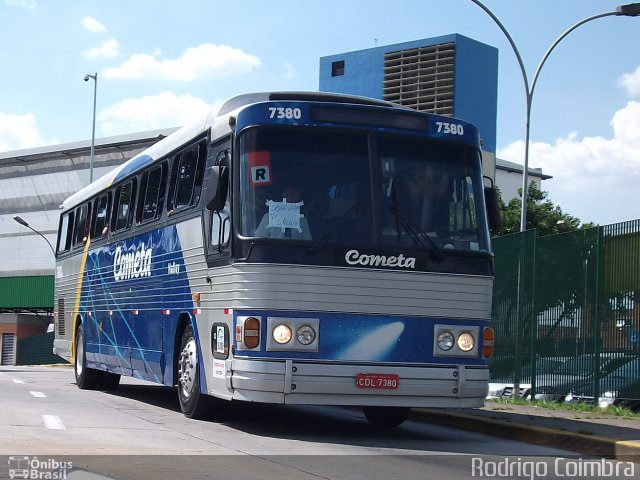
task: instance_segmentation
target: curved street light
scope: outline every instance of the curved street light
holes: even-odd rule
[[[40,232],[32,227],[23,219],[19,216],[15,215],[12,219],[21,225],[31,230],[42,237],[46,242],[51,250],[55,258],[55,251],[52,245],[46,237]]]
[[[632,17],[640,15],[640,2],[617,7],[615,11],[591,16],[577,22],[561,34],[551,45],[536,68],[531,86],[529,84],[525,67],[516,45],[506,28],[487,6],[479,0],[471,0],[488,14],[500,28],[510,44],[517,58],[523,78],[526,96],[525,150],[523,170],[520,232],[526,231],[528,192],[528,169],[530,134],[530,122],[532,101],[535,88],[541,70],[551,53],[561,41],[578,27],[590,21],[609,16],[628,16]],[[520,299],[521,295],[523,268],[521,259],[518,263],[518,270],[516,318],[519,320],[522,312]],[[518,397],[520,388],[519,373],[515,377],[513,395]],[[533,388],[535,388],[535,366],[531,372]],[[516,371],[519,372],[519,368],[520,357],[516,354]],[[517,331],[518,338],[516,342],[517,348],[520,344],[520,327]],[[596,389],[598,384],[596,381]]]
[[[520,232],[526,231],[527,206],[528,194],[528,167],[530,135],[530,122],[532,101],[535,88],[540,72],[546,61],[554,49],[563,39],[580,26],[590,21],[609,16],[623,16],[634,17],[640,15],[640,3],[634,3],[617,7],[615,11],[594,15],[581,20],[573,25],[564,32],[554,41],[545,54],[539,64],[534,74],[531,86],[529,86],[527,74],[520,54],[514,41],[505,27],[489,8],[484,5],[480,0],[471,0],[488,14],[500,28],[508,40],[517,58],[520,67],[524,82],[526,97],[525,151],[523,171],[522,194],[522,202],[520,224]]]
[[[92,136],[91,141],[90,162],[90,178],[89,183],[92,183],[93,179],[93,173],[95,153],[95,132],[96,110],[97,85],[98,79],[98,74],[97,71],[94,75],[86,74],[84,77],[84,81],[86,82],[90,79],[94,79],[94,88],[93,109]]]

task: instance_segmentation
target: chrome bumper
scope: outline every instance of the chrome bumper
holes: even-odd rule
[[[231,362],[231,371],[227,372],[234,399],[240,400],[273,403],[293,404],[383,406],[427,407],[434,408],[471,408],[484,406],[484,400],[488,391],[489,372],[487,367],[463,366],[406,366],[311,363],[292,360],[269,361],[234,358]],[[398,389],[375,389],[359,388],[356,384],[356,376],[360,373],[397,374],[400,379]]]

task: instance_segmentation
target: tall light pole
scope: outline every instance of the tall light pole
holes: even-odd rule
[[[527,206],[528,192],[528,168],[530,136],[530,121],[532,101],[536,83],[542,68],[551,53],[560,42],[573,31],[580,26],[593,20],[609,16],[625,16],[634,17],[640,15],[640,3],[634,3],[617,7],[615,11],[594,15],[579,21],[573,25],[564,32],[554,41],[545,54],[539,64],[534,74],[531,86],[529,86],[527,74],[522,59],[514,41],[507,30],[497,17],[480,0],[470,0],[484,10],[494,21],[499,27],[507,38],[517,58],[520,67],[524,82],[526,97],[525,149],[523,172],[522,191],[522,202],[520,224],[520,231],[526,231]]]
[[[95,133],[96,111],[97,85],[98,79],[98,75],[97,71],[94,75],[86,74],[84,77],[84,81],[86,82],[90,79],[94,79],[94,86],[93,109],[92,134],[91,142],[90,161],[90,184],[93,180],[93,173],[95,154]]]
[[[42,237],[47,243],[52,252],[55,258],[55,251],[53,247],[47,238],[40,232],[32,227],[23,219],[19,216],[15,215],[12,219],[21,225],[31,230]]]
[[[520,232],[526,231],[527,221],[528,177],[528,170],[530,138],[530,121],[532,101],[536,83],[542,68],[553,50],[564,38],[581,25],[596,19],[612,15],[623,16],[640,16],[640,3],[636,3],[620,6],[614,11],[588,17],[574,24],[559,36],[551,45],[536,68],[531,86],[529,84],[525,67],[516,45],[508,31],[492,11],[479,0],[471,0],[488,14],[500,28],[510,44],[518,60],[524,83],[526,98],[525,147],[522,184],[522,200],[520,224]],[[518,266],[516,317],[519,323],[522,312],[521,295],[524,268],[522,262],[524,252],[521,250]],[[516,374],[513,392],[514,397],[519,396],[520,384],[520,355],[516,349]],[[519,325],[517,329],[516,348],[519,350],[521,329]],[[532,386],[535,390],[535,365],[531,372]],[[522,245],[524,247],[524,238]]]

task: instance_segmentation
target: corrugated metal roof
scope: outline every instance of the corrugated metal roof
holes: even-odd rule
[[[33,160],[43,157],[48,158],[57,155],[62,155],[67,156],[74,152],[90,149],[91,143],[89,139],[81,141],[61,144],[56,144],[19,150],[7,151],[0,152],[0,163],[19,159],[24,162]],[[157,138],[158,136],[164,137],[169,135],[178,129],[174,127],[150,131],[141,132],[101,138],[96,138],[93,146],[97,149],[105,147],[112,148],[123,144],[136,143]]]
[[[54,302],[54,275],[48,275],[46,276],[24,276],[0,277],[0,310],[52,310]]]

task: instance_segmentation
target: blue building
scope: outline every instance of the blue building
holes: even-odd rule
[[[319,91],[361,95],[391,101],[422,111],[461,118],[476,125],[479,129],[483,145],[484,173],[494,178],[495,170],[497,95],[498,52],[496,48],[457,34],[449,35],[321,57]]]

